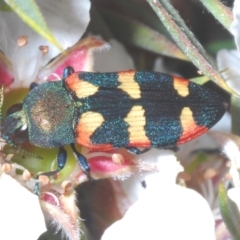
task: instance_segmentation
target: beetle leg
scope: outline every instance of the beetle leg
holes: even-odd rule
[[[64,69],[62,78],[65,79],[70,75],[75,72],[73,68],[69,66]]]
[[[67,158],[67,154],[66,150],[62,147],[60,147],[59,150],[57,157],[57,168],[56,170],[42,173],[39,174],[41,175],[52,176],[59,172],[59,171],[63,169],[66,163]]]
[[[141,150],[137,149],[139,148],[133,147],[126,147],[126,150],[130,152],[131,153],[138,155],[142,154],[149,151],[151,149],[146,149],[148,148]]]
[[[75,157],[78,163],[85,174],[87,175],[88,179],[92,181],[93,179],[90,174],[90,166],[86,158],[81,154],[77,151],[74,144],[72,144],[70,145],[73,151]]]
[[[36,182],[34,185],[33,194],[37,195],[38,197],[40,195],[39,188],[39,182]]]
[[[66,150],[62,147],[60,147],[59,150],[57,157],[57,169],[53,171],[39,173],[37,176],[37,180],[39,177],[39,176],[44,175],[49,177],[54,175],[58,173],[59,171],[63,169],[66,163],[67,158],[67,154]],[[39,195],[39,182],[36,182],[34,186],[34,188],[33,193],[37,195]]]

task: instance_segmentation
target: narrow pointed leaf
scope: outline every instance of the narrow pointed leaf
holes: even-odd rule
[[[202,85],[209,81],[210,80],[208,76],[201,76],[193,78],[192,78],[189,80],[200,85]]]
[[[117,38],[123,41],[153,52],[167,56],[183,60],[188,61],[188,59],[184,53],[173,43],[169,40],[163,35],[142,23],[127,17],[117,14],[117,13],[101,9],[101,14],[102,12],[103,17],[108,24],[115,36]],[[121,27],[124,26],[124,28]]]
[[[215,65],[211,60],[206,54],[200,43],[195,38],[192,33],[184,23],[180,16],[177,13],[171,5],[169,1],[163,0],[147,0],[159,18],[171,34],[173,38],[176,42],[179,47],[186,55],[190,59],[194,65],[200,69],[204,75],[208,76],[211,79],[217,84],[225,90],[233,94],[238,95],[233,89],[228,86],[218,71]]]
[[[220,210],[224,221],[228,229],[232,235],[234,240],[235,238],[236,240],[240,239],[240,227],[239,229],[240,223],[240,215],[239,210],[235,203],[228,197],[226,190],[223,184],[220,184],[219,189],[219,193],[218,197]]]
[[[12,11],[12,9],[3,1],[5,0],[0,0],[0,10],[3,11]]]
[[[207,161],[208,157],[205,153],[201,152],[199,152],[194,160],[185,168],[186,172],[190,173],[191,175],[200,165],[201,167],[201,164]]]
[[[40,35],[50,42],[59,49],[62,50],[62,48],[54,37],[47,25],[42,14],[41,13],[35,1],[33,0],[4,0],[20,18],[30,27]]]
[[[217,0],[200,0],[202,3],[215,18],[227,29],[230,30],[230,27],[233,21],[233,15],[230,9],[225,6],[221,1]]]
[[[238,135],[240,135],[240,126],[239,122],[240,110],[240,98],[232,95],[231,98],[231,107],[232,123],[232,133]]]

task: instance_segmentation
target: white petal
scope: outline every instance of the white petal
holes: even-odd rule
[[[231,26],[231,31],[234,36],[236,45],[237,45],[239,51],[240,47],[240,30],[239,32],[240,26],[240,4],[239,0],[235,0],[234,3],[233,11],[234,19],[234,20]]]
[[[125,49],[122,44],[121,44],[117,41],[113,39],[109,41],[110,46],[111,46],[110,50],[106,51],[102,51],[96,52],[94,54],[94,71],[101,72],[118,71],[134,69],[134,65],[133,61]]]
[[[1,33],[0,44],[0,48],[12,62],[15,75],[15,84],[11,87],[16,87],[21,82],[26,82],[25,87],[29,87],[29,83],[36,79],[35,78],[40,68],[47,64],[51,59],[57,55],[60,51],[32,30],[24,23],[20,20],[16,14],[12,12],[1,12],[0,17],[0,29]],[[76,43],[84,32],[89,21],[90,0],[50,0],[52,1],[44,0],[38,0],[37,2],[39,7],[44,16],[46,21],[55,37],[63,47],[65,49]],[[27,45],[20,47],[16,44],[18,38],[25,35],[28,37],[28,41]],[[41,45],[45,46],[45,45],[49,46],[49,54],[43,55],[39,49]]]
[[[220,71],[224,71],[222,74],[228,85],[229,86],[233,89],[240,94],[240,70],[239,66],[240,62],[240,57],[238,52],[236,51],[238,50],[222,50],[218,52],[217,57],[218,68]]]
[[[183,171],[183,168],[177,160],[176,157],[172,151],[168,150],[151,149],[151,150],[140,156],[139,155],[138,161],[146,162],[150,164],[155,168],[157,172],[153,173],[148,173],[144,175],[144,181],[145,179],[147,185],[147,189],[151,188],[155,191],[156,187],[159,187],[159,184],[164,183],[165,186],[170,186],[175,184],[176,180],[176,178],[179,172]]]
[[[231,167],[229,173],[230,173],[233,180],[234,186],[236,187],[240,187],[240,177],[239,173],[240,165],[240,153],[238,145],[233,141],[230,138],[229,140],[225,142],[223,147],[223,151],[228,158],[231,162]]]
[[[124,239],[128,240],[133,239],[143,240],[148,239],[166,239],[203,240],[201,239],[208,240],[215,239],[214,228],[215,223],[209,206],[203,197],[193,190],[187,189],[176,185],[163,191],[154,191],[158,194],[147,194],[129,208],[123,219],[116,222],[107,229],[103,235],[102,240],[108,240],[112,239],[116,240]]]
[[[1,191],[0,204],[1,208],[0,212],[0,224],[1,228],[0,235],[0,239],[20,239],[29,240],[38,239],[39,235],[46,231],[45,223],[43,215],[40,206],[38,197],[20,185],[18,182],[8,175],[2,174],[0,178],[0,193]]]
[[[78,41],[85,31],[90,19],[89,13],[91,4],[89,0],[50,0],[52,1],[46,0],[37,0],[37,3],[41,10],[50,28],[59,42],[63,47],[65,49],[72,46]]]
[[[234,187],[236,188],[229,189],[227,192],[228,197],[233,201],[235,202],[239,210],[240,210],[240,187]]]
[[[183,168],[177,160],[175,156],[172,151],[166,150],[152,149],[146,153],[140,155],[136,161],[141,165],[140,172],[135,174],[128,179],[121,182],[121,187],[127,196],[129,202],[133,203],[137,201],[146,191],[152,191],[155,193],[156,189],[165,188],[169,186],[171,187],[175,185],[176,179],[179,172],[183,171]],[[151,173],[144,173],[144,168],[152,169]],[[146,187],[145,189],[142,185],[143,180],[145,183]]]

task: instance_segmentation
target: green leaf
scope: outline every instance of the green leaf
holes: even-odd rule
[[[142,23],[128,17],[126,17],[111,11],[98,8],[100,11],[104,19],[108,24],[108,26],[111,30],[117,39],[139,47],[149,51],[171,57],[176,58],[187,61],[189,61],[185,54],[172,42],[163,35]]]
[[[21,19],[30,27],[40,35],[51,43],[59,49],[62,50],[62,48],[55,38],[54,37],[47,25],[42,14],[41,13],[37,5],[34,0],[4,0]]]
[[[232,123],[232,133],[236,135],[240,136],[240,126],[239,122],[240,110],[240,98],[233,95],[231,97],[231,106],[230,111],[231,109]]]
[[[205,75],[211,79],[222,88],[232,94],[239,96],[233,89],[228,86],[218,71],[213,60],[208,56],[198,40],[194,36],[190,29],[186,25],[183,20],[178,13],[173,7],[168,0],[147,0],[161,21],[165,26],[179,47],[199,70]]]
[[[218,197],[220,210],[222,215],[222,217],[229,231],[233,237],[233,239],[238,240],[240,239],[240,215],[239,210],[236,204],[228,197],[227,192],[222,182],[219,187],[219,193]]]
[[[233,39],[226,39],[222,40],[219,40],[208,43],[205,47],[207,51],[215,55],[217,54],[217,52],[223,49],[236,49],[235,44]]]
[[[208,156],[203,152],[199,152],[194,160],[185,168],[186,172],[190,173],[191,175],[200,165],[208,160]]]
[[[221,1],[217,0],[200,0],[202,3],[215,18],[227,29],[229,30],[231,25],[233,21],[233,15],[230,9],[225,6]]]
[[[211,79],[207,76],[201,76],[193,78],[192,78],[189,80],[200,85],[202,85],[209,81]]]
[[[113,9],[121,9],[123,14],[133,19],[137,19],[140,22],[161,33],[172,40],[170,35],[162,24],[159,24],[158,18],[154,15],[152,13],[151,9],[146,7],[146,5],[144,1],[134,0],[128,1],[124,1],[112,0],[113,3],[114,1],[114,6],[117,6]],[[102,7],[101,3],[102,2],[98,3],[98,7]]]
[[[12,9],[3,1],[5,0],[0,0],[0,10],[3,11],[12,11]]]

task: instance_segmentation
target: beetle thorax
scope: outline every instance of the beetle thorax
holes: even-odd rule
[[[34,88],[28,95],[25,99],[23,105],[24,110],[28,119],[29,138],[31,143],[38,146],[45,147],[57,147],[66,145],[74,142],[73,126],[74,114],[74,104],[73,102],[62,85],[62,81],[57,81],[59,82],[54,82],[40,85]]]

